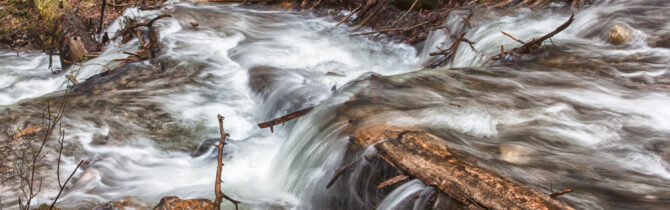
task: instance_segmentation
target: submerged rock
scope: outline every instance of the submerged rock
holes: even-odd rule
[[[619,25],[614,25],[610,30],[608,35],[608,39],[610,43],[617,45],[629,43],[632,39],[632,33],[630,29],[625,26]]]
[[[196,199],[182,200],[175,196],[168,196],[162,198],[158,205],[154,206],[154,210],[168,210],[179,209],[202,210],[208,210],[214,208],[214,204],[212,201],[205,199]]]
[[[103,204],[97,205],[92,208],[92,210],[134,210],[145,209],[149,209],[149,207],[136,201],[126,198],[128,199],[124,199],[117,201],[111,201]]]

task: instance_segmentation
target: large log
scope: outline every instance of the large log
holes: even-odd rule
[[[401,133],[395,138],[387,138],[375,145],[380,155],[385,157],[408,175],[421,180],[426,184],[437,187],[452,198],[467,205],[472,205],[489,209],[572,209],[571,207],[529,187],[493,171],[477,165],[474,160],[470,160],[465,156],[447,147],[444,140],[427,132],[415,131],[406,131]]]

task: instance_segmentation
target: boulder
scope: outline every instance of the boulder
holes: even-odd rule
[[[633,38],[631,30],[625,26],[619,25],[615,25],[611,27],[608,35],[608,39],[610,43],[617,45],[629,43],[632,39]]]

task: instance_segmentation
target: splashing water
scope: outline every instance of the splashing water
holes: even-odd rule
[[[401,44],[371,41],[361,37],[349,37],[347,27],[335,27],[332,20],[294,12],[252,9],[231,5],[174,2],[161,11],[128,10],[125,14],[151,18],[161,12],[168,12],[174,17],[156,22],[160,30],[163,55],[156,60],[164,68],[156,70],[150,63],[139,63],[111,72],[100,73],[113,65],[112,60],[137,47],[136,40],[126,44],[115,43],[81,69],[80,82],[89,84],[77,87],[63,121],[69,143],[63,171],[71,171],[79,160],[91,160],[90,166],[75,176],[76,180],[59,201],[60,206],[68,208],[89,207],[95,204],[130,197],[152,206],[163,196],[174,195],[183,198],[211,198],[216,164],[215,152],[206,140],[218,137],[216,113],[225,115],[224,127],[231,136],[224,152],[223,191],[243,202],[243,208],[345,208],[362,209],[377,205],[382,209],[419,209],[436,190],[414,179],[396,188],[385,197],[358,194],[358,187],[365,178],[366,164],[358,165],[344,184],[326,190],[324,185],[344,160],[347,142],[347,117],[359,116],[364,122],[424,128],[447,140],[447,145],[475,157],[483,164],[543,192],[572,187],[575,192],[561,196],[570,205],[581,208],[661,208],[670,202],[670,113],[669,79],[670,49],[648,46],[647,39],[670,29],[666,22],[670,3],[658,0],[641,2],[631,1],[605,2],[577,13],[573,25],[550,40],[559,48],[531,61],[501,65],[486,63],[486,57],[498,53],[501,45],[510,50],[519,44],[499,33],[506,31],[525,41],[543,35],[565,21],[569,15],[549,9],[540,13],[518,8],[507,13],[478,15],[466,36],[480,52],[461,45],[452,66],[457,69],[416,71],[430,59],[428,53],[447,45],[443,31],[433,32],[418,53],[413,47]],[[58,95],[65,87],[64,73],[50,75],[47,55],[3,52],[0,56],[0,117],[11,120],[10,126],[19,127],[29,122],[27,113],[40,113],[43,99]],[[255,123],[315,105],[320,105],[306,116],[275,129],[275,133],[257,128]],[[607,43],[606,33],[612,24],[623,24],[632,28],[635,39],[630,44],[615,46]],[[11,203],[16,191],[2,187],[3,202]],[[47,186],[38,201],[45,202],[57,192]],[[461,27],[456,13],[450,17],[449,28]],[[364,101],[363,105],[344,104],[352,100]],[[200,26],[193,29],[188,22],[196,20]],[[119,27],[116,23],[108,30],[113,31]]]

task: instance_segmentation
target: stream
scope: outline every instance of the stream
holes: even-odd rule
[[[159,20],[154,25],[160,30],[161,56],[153,61],[138,62],[111,72],[105,72],[139,45],[136,39],[126,44],[112,43],[97,57],[77,68],[80,85],[75,86],[62,122],[67,143],[61,173],[67,176],[80,160],[90,160],[85,169],[77,172],[71,185],[58,202],[60,209],[85,209],[101,203],[128,198],[152,207],[164,196],[213,199],[216,151],[209,145],[219,137],[217,114],[224,115],[224,130],[230,134],[224,152],[223,191],[242,202],[241,209],[369,209],[376,206],[382,209],[424,209],[426,198],[436,189],[415,180],[404,183],[384,197],[356,192],[360,177],[352,176],[328,190],[325,185],[342,163],[348,141],[348,127],[376,124],[422,128],[446,140],[445,144],[476,159],[482,164],[546,194],[570,187],[574,191],[561,196],[561,200],[578,209],[667,209],[670,203],[670,48],[650,45],[648,39],[670,31],[670,2],[663,0],[604,2],[575,13],[575,23],[551,39],[552,49],[527,61],[494,63],[486,58],[500,53],[500,44],[510,49],[520,45],[499,32],[506,31],[525,41],[543,35],[565,22],[570,15],[558,3],[540,12],[522,8],[500,13],[476,14],[474,23],[465,37],[475,42],[476,52],[466,45],[459,47],[453,63],[437,69],[422,69],[432,59],[429,53],[449,46],[443,31],[433,31],[419,48],[405,44],[349,35],[350,26],[336,26],[337,20],[308,13],[230,4],[171,2],[162,10],[151,11],[127,10],[124,15],[149,18],[167,12],[173,17]],[[48,70],[49,56],[42,53],[1,51],[0,56],[0,116],[2,132],[35,124],[48,98],[61,97],[66,88],[68,69],[54,75]],[[258,128],[257,123],[317,105],[308,115],[268,130]],[[614,23],[632,27],[633,39],[630,44],[614,45],[607,42],[607,34]],[[16,209],[17,187],[4,183],[0,193],[3,208]],[[57,193],[55,177],[48,176],[36,203],[45,203]],[[462,27],[462,13],[454,12],[446,28]],[[13,138],[7,133],[0,142],[4,146]],[[113,33],[120,27],[117,21],[106,30]],[[45,159],[53,161],[55,148]],[[347,122],[352,118],[359,119],[354,126]],[[191,20],[200,23],[198,28],[190,26]],[[4,168],[12,161],[3,160]],[[225,209],[233,206],[224,201]]]

